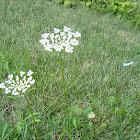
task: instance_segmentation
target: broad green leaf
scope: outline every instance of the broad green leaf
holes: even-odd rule
[[[117,8],[117,6],[115,4],[113,7],[113,13],[115,13]]]
[[[77,106],[73,106],[71,109],[71,114],[80,115],[82,113],[82,109],[80,108],[76,105]]]
[[[80,108],[78,108],[74,111],[79,115],[82,113],[82,109]]]
[[[120,14],[125,13],[126,13],[126,11],[124,7],[119,7],[118,9]]]
[[[136,23],[139,24],[140,24],[140,20],[136,20]]]
[[[102,123],[100,127],[100,129],[105,129],[107,127],[106,123]]]
[[[23,121],[19,123],[16,127],[18,133],[19,135],[24,127],[24,122]]]
[[[83,1],[81,1],[80,4],[84,6],[85,6],[85,2]]]
[[[75,127],[76,129],[76,118],[74,118],[72,119],[73,123],[73,124]]]
[[[64,3],[65,6],[70,6],[71,4],[70,0],[66,0]]]
[[[129,1],[128,1],[124,3],[126,4],[125,5],[129,6],[133,4]]]
[[[29,115],[23,120],[25,121],[33,116]],[[37,115],[41,114],[38,112],[37,113],[33,113],[34,116]]]
[[[140,99],[140,92],[138,95],[138,99]],[[140,24],[140,21],[139,22]]]
[[[133,11],[133,9],[130,9],[130,8],[125,11],[128,13],[134,12]]]
[[[41,120],[39,119],[35,119],[35,122],[41,122]],[[33,119],[29,124],[29,125],[34,123]]]
[[[93,2],[89,1],[87,2],[86,3],[87,8],[88,7],[92,5],[92,3]]]

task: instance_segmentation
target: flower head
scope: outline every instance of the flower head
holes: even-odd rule
[[[8,75],[9,80],[12,80],[13,76],[13,74],[9,74],[11,75]]]
[[[42,38],[44,38],[44,39],[48,37],[50,35],[47,33],[43,33],[45,34],[41,34]]]
[[[80,33],[76,31],[76,33],[74,33],[74,37],[81,37],[81,33]]]
[[[51,49],[54,49],[59,52],[62,52],[60,51],[64,50],[69,53],[72,53],[74,48],[73,46],[75,46],[79,45],[79,41],[75,38],[81,37],[81,32],[80,34],[77,30],[74,34],[71,29],[72,28],[69,28],[65,26],[64,26],[63,30],[57,29],[59,28],[54,28],[54,33],[47,33],[41,34],[42,38],[39,42],[43,45],[46,50],[51,51],[53,50]]]
[[[25,73],[26,72],[20,71],[20,76],[22,77]]]
[[[56,33],[56,34],[60,32],[60,29],[54,28],[54,33]]]
[[[0,84],[0,88],[6,88],[4,82]]]
[[[64,26],[63,30],[65,31],[63,32],[70,32],[71,30],[71,28],[69,28],[65,26]]]
[[[94,120],[95,116],[94,112],[92,112],[88,114],[88,118],[92,120],[93,118]]]
[[[32,70],[30,70],[27,72],[27,76],[31,76],[33,74]]]
[[[21,71],[20,72],[20,76],[17,75],[17,76],[12,75],[14,74],[8,75],[8,80],[0,84],[0,88],[1,88],[5,89],[5,93],[8,94],[8,93],[12,93],[12,95],[19,95],[21,93],[25,93],[28,88],[32,86],[31,85],[35,83],[35,81],[31,75],[34,73],[30,70],[29,70],[25,76],[25,72]]]

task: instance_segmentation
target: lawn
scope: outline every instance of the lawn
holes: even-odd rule
[[[93,136],[97,140],[140,140],[140,107],[139,103],[140,97],[140,32],[138,28],[133,26],[130,22],[123,19],[119,19],[110,14],[104,15],[95,11],[86,9],[82,7],[68,8],[51,2],[46,0],[0,0],[0,32],[1,36],[0,43],[0,83],[6,80],[8,74],[18,75],[20,71],[24,71],[33,70],[33,77],[36,83],[26,93],[28,98],[37,123],[38,130],[42,140],[55,140],[60,139],[65,140],[69,139],[78,140],[92,140]],[[37,137],[27,103],[23,96],[14,96],[10,94],[5,94],[4,90],[0,89],[0,139],[5,140],[26,140],[37,139]],[[65,26],[70,27],[73,31],[77,31],[81,33],[80,44],[74,48],[74,53],[69,53],[63,52],[62,54],[66,91],[68,100],[70,116],[67,115],[66,102],[63,91],[63,84],[62,80],[59,53],[55,51],[51,52],[45,50],[39,41],[42,33],[52,32],[55,27],[61,29]],[[87,112],[91,110],[95,113],[94,126],[87,117]],[[121,64],[134,61],[134,64],[124,67]],[[77,110],[81,110],[78,115]]]

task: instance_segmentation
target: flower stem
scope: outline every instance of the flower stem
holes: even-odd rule
[[[28,105],[30,112],[31,115],[34,123],[35,128],[38,138],[38,140],[41,140],[37,127],[34,116],[32,112],[32,110],[29,102],[28,99],[24,93],[23,93]]]
[[[68,124],[71,124],[70,121],[69,106],[68,103],[68,99],[66,91],[65,81],[64,77],[63,66],[63,61],[62,63],[63,59],[62,61],[62,55],[60,51],[60,60],[61,66],[62,78],[63,82],[64,94],[66,106],[67,114],[68,114],[69,122]],[[71,130],[71,125],[69,125],[70,129]],[[70,130],[70,135],[71,133],[71,132]]]
[[[68,105],[68,101],[66,91],[65,81],[64,78],[63,65],[61,52],[60,51],[60,55],[61,59],[60,57],[61,61],[61,66],[62,78],[63,82],[64,94],[65,100],[66,102],[66,106],[68,114],[69,116]]]
[[[93,122],[94,134],[94,140],[96,140],[96,137],[95,139],[96,135],[96,131],[94,119],[93,118]]]

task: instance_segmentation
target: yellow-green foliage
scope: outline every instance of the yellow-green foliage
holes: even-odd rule
[[[140,2],[139,4],[138,0],[51,0],[57,3],[64,4],[66,6],[71,6],[69,7],[80,5],[82,5],[86,7],[94,7],[94,9],[101,10],[108,12],[110,12],[114,14],[119,15],[119,17],[123,16],[124,15],[129,19],[130,19],[138,25],[140,26]]]

